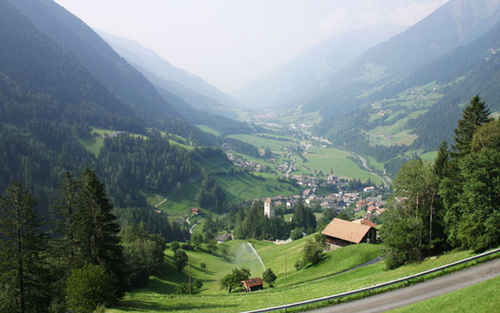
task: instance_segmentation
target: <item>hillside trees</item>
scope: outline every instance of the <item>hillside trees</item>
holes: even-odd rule
[[[128,225],[121,229],[120,234],[124,257],[126,261],[127,275],[128,278],[127,285],[135,287],[135,288],[144,286],[149,281],[149,276],[157,272],[160,267],[164,264],[164,260],[165,240],[160,235],[148,233],[145,229],[144,224],[139,224],[139,226],[134,226]]]
[[[455,131],[455,144],[450,151],[445,142],[440,146],[437,158],[433,165],[417,160],[408,161],[401,169],[394,183],[395,197],[392,204],[384,215],[384,223],[381,234],[387,249],[386,263],[391,268],[409,261],[418,260],[427,255],[440,252],[448,248],[472,249],[479,252],[500,245],[500,232],[498,226],[500,222],[500,213],[498,206],[500,198],[500,122],[489,119],[489,110],[477,95],[464,111]]]
[[[231,293],[233,289],[239,286],[240,286],[242,280],[243,281],[248,280],[251,274],[250,270],[249,270],[245,268],[234,268],[231,273],[228,274],[223,277],[220,281],[220,285],[222,289],[227,289],[229,294],[230,293]]]
[[[306,233],[309,234],[314,232],[316,228],[316,218],[314,214],[310,208],[304,206],[303,201],[299,200],[297,203],[293,217],[292,222],[295,228],[303,228]]]
[[[262,201],[255,201],[250,207],[242,208],[234,214],[234,225],[236,237],[242,239],[249,239],[249,238],[273,240],[278,239],[286,239],[289,237],[292,226],[292,224],[287,222],[281,217],[275,216],[268,218],[264,215],[264,205]]]
[[[464,111],[462,118],[458,122],[458,126],[455,130],[455,152],[458,157],[462,157],[470,153],[473,136],[477,128],[482,125],[491,121],[489,117],[490,113],[489,109],[486,106],[485,102],[481,100],[479,96],[474,96],[471,101]]]
[[[46,288],[47,278],[44,273],[45,260],[43,255],[47,246],[47,238],[41,229],[41,221],[34,211],[35,201],[30,194],[22,185],[15,183],[7,188],[0,200],[0,308],[1,312],[31,312],[35,313],[47,311],[49,295]]]
[[[274,282],[277,278],[277,277],[274,272],[273,272],[271,268],[267,268],[263,273],[263,280],[267,283],[272,287],[273,287]]]
[[[87,264],[81,268],[72,270],[71,274],[67,280],[66,289],[66,296],[68,307],[71,310],[75,312],[90,313],[94,312],[97,306],[108,303],[112,303],[114,300],[112,279],[109,274],[103,266],[91,264]]]

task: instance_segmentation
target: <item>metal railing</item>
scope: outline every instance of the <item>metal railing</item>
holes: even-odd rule
[[[333,295],[308,300],[279,306],[271,307],[255,310],[243,312],[241,313],[254,313],[267,312],[290,309],[291,308],[307,305],[330,300],[338,299],[343,297],[350,296],[366,292],[408,281],[412,279],[421,277],[430,274],[462,264],[479,259],[480,258],[498,253],[500,252],[500,248],[499,248],[486,252],[458,261],[445,265],[434,268],[429,270],[405,277],[387,282],[382,283],[371,286],[358,289]]]

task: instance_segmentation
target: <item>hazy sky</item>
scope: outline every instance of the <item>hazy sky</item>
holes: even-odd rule
[[[306,49],[323,40],[350,30],[362,28],[379,23],[410,26],[446,2],[448,0],[360,0],[352,1],[330,0],[117,0],[55,0],[60,4],[94,28],[115,35],[137,41],[144,46],[150,48],[175,65],[198,75],[226,92],[235,91],[261,74],[290,60]]]

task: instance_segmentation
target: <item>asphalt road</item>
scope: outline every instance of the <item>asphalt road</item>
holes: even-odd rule
[[[310,311],[308,313],[356,313],[360,312],[365,313],[373,313],[382,312],[404,306],[448,293],[496,277],[500,275],[500,259],[496,259],[486,263],[474,266],[470,268],[408,287],[385,293],[365,298],[360,300],[332,306]]]

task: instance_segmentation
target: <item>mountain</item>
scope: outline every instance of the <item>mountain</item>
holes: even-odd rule
[[[352,107],[344,107],[344,112],[333,104],[337,98],[332,98],[330,110],[316,131],[329,136],[335,144],[357,152],[374,156],[380,162],[386,162],[386,169],[394,173],[398,167],[394,164],[401,164],[402,160],[413,157],[415,153],[421,153],[434,150],[444,139],[452,143],[453,131],[464,107],[474,95],[478,94],[483,98],[493,111],[500,111],[500,53],[500,17],[493,13],[489,19],[484,19],[489,27],[493,17],[498,21],[486,31],[471,37],[475,38],[441,56],[429,61],[403,76],[401,75],[390,83],[378,85],[378,90],[365,89],[366,96],[359,95],[351,101]],[[448,3],[454,6],[461,1]]]
[[[365,52],[354,61],[330,78],[321,92],[305,106],[308,111],[320,110],[327,118],[339,113],[353,110],[361,104],[370,102],[383,96],[379,91],[397,84],[421,67],[429,64],[459,47],[467,44],[478,38],[496,24],[500,16],[500,0],[452,0],[415,25],[385,42],[381,43]]]
[[[153,83],[160,95],[167,99],[174,109],[186,120],[197,125],[205,125],[216,130],[222,135],[254,132],[256,128],[234,119],[236,115],[234,111],[235,106],[234,102],[230,97],[196,76],[174,66],[151,50],[142,46],[136,42],[103,33],[101,34],[114,49]]]
[[[69,171],[76,175],[87,167],[95,170],[107,187],[110,197],[116,206],[150,208],[147,196],[153,194],[165,195],[176,192],[177,186],[200,177],[203,168],[211,167],[213,163],[221,164],[223,168],[231,170],[232,166],[221,149],[189,146],[193,142],[204,144],[217,142],[215,136],[207,134],[162,107],[146,104],[143,110],[121,99],[117,94],[101,83],[84,59],[69,50],[70,42],[66,46],[38,28],[32,20],[9,1],[0,1],[0,8],[0,89],[0,141],[2,148],[0,155],[0,190],[4,190],[8,184],[17,181],[25,183],[37,198],[39,207],[44,215],[56,202],[63,172]],[[123,77],[116,77],[129,84],[129,89],[135,90],[135,80],[126,80],[128,74],[135,73],[139,85],[150,86],[159,99],[159,104],[164,105],[163,98],[142,75],[117,55],[109,60],[98,57],[113,51],[105,44],[94,47],[93,52],[105,68],[115,70],[113,62],[118,61],[125,71]],[[45,3],[49,8],[54,5],[46,1],[33,1],[34,7]],[[52,12],[54,20],[58,20],[57,16],[58,9]],[[82,24],[81,29],[87,34],[88,27]],[[141,93],[149,90],[140,90],[137,99],[141,99]],[[149,115],[157,110],[159,117]],[[69,35],[77,38],[78,32]]]
[[[260,77],[238,92],[238,100],[248,107],[278,107],[304,104],[318,93],[332,75],[352,61],[363,52],[402,30],[401,26],[389,25],[380,25],[375,27],[350,32],[339,36],[335,36],[317,45],[300,55],[290,62]]]
[[[8,2],[1,2],[0,36],[2,44],[0,52],[0,75],[1,93],[3,108],[1,119],[6,122],[22,121],[28,119],[45,117],[52,120],[71,122],[84,122],[96,126],[104,126],[137,131],[145,126],[139,118],[134,118],[134,112],[130,106],[122,103],[93,77],[84,65],[71,53],[63,49],[45,34],[37,29],[30,21]]]
[[[235,105],[232,98],[197,76],[175,66],[170,63],[150,49],[144,47],[137,42],[100,32],[100,34],[113,48],[118,53],[141,72],[154,84],[163,86],[163,87],[192,105],[195,109],[230,117],[236,116],[232,111]]]
[[[88,70],[95,78],[123,103],[129,105],[141,118],[153,120],[160,118],[166,118],[170,116],[175,116],[175,111],[158,93],[153,86],[145,77],[122,58],[86,24],[52,0],[12,0],[8,1],[31,21],[36,28],[45,34],[68,54],[73,54]]]

